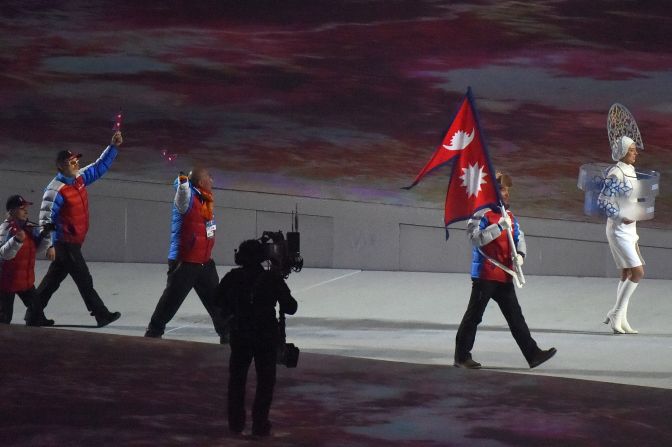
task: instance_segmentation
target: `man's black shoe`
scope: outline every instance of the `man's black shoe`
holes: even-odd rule
[[[463,361],[458,361],[456,359],[453,366],[458,368],[473,369],[480,369],[482,365],[471,358],[469,358]]]
[[[115,321],[119,319],[121,315],[120,312],[107,312],[107,313],[100,315],[101,316],[97,315],[95,316],[97,323],[98,328],[106,326]]]
[[[532,359],[528,362],[531,369],[536,367],[540,365],[548,360],[554,356],[557,352],[556,348],[553,347],[547,350],[542,350],[538,351]]]
[[[47,319],[43,314],[42,316],[36,317],[29,317],[26,321],[26,326],[39,327],[46,327],[53,326],[55,322],[53,319]]]
[[[161,339],[163,334],[147,329],[144,335],[144,337],[150,338],[154,338]]]

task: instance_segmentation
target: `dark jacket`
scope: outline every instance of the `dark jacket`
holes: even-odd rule
[[[282,276],[278,272],[265,270],[261,265],[234,268],[222,278],[217,290],[217,300],[222,309],[223,317],[231,320],[231,335],[232,339],[241,337],[274,343],[278,341],[278,323],[275,307],[279,302],[280,312],[291,315],[295,313],[298,306]]]

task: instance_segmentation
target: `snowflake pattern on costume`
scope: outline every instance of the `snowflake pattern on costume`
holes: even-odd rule
[[[631,182],[627,179],[622,180],[616,177],[607,177],[604,180],[597,202],[600,209],[605,213],[608,218],[618,218],[620,213],[619,199],[627,198],[632,194],[633,188]]]
[[[612,202],[602,197],[598,197],[598,204],[599,208],[603,211],[608,218],[617,218],[621,210],[616,202]]]
[[[604,180],[604,185],[602,189],[602,193],[606,196],[611,197],[629,197],[632,192],[633,188],[629,180],[622,180],[613,177],[609,177]]]

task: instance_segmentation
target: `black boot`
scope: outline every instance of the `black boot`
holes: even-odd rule
[[[539,350],[528,362],[531,369],[536,367],[540,365],[548,360],[554,356],[557,352],[556,348],[553,347],[547,350]]]
[[[99,314],[95,316],[97,323],[97,327],[103,327],[119,319],[121,315],[120,312],[111,312],[107,311],[106,313]]]
[[[163,334],[152,330],[148,328],[143,336],[149,338],[154,338],[161,339]]]
[[[471,358],[468,358],[464,361],[459,361],[455,360],[453,366],[458,368],[473,369],[479,369],[483,366],[480,363],[475,361],[470,357]]]
[[[154,326],[153,326],[151,320],[147,328],[145,333],[144,336],[148,338],[156,338],[161,339],[163,334],[164,334],[164,330],[162,329],[158,329]]]
[[[42,310],[30,309],[30,308],[26,310],[25,319],[26,326],[32,326],[36,327],[45,326],[53,326],[55,322],[53,319],[47,319]]]

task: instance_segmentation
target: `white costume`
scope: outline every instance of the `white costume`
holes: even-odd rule
[[[634,166],[619,161],[616,165],[611,168],[606,175],[604,187],[598,199],[599,206],[604,209],[607,215],[606,235],[616,266],[620,269],[637,267],[645,264],[640,254],[637,243],[639,238],[636,228],[636,222],[627,223],[623,222],[628,216],[629,208],[637,206],[637,196],[631,193],[636,188],[637,179]]]
[[[634,166],[620,161],[627,153],[629,147],[635,143],[631,138],[624,136],[612,147],[612,159],[618,163],[607,172],[603,188],[598,198],[598,205],[607,215],[606,233],[610,248],[616,264],[619,269],[624,269],[642,266],[644,262],[640,255],[637,243],[639,237],[636,230],[636,223],[631,210],[637,206],[637,194],[632,193],[638,189],[637,178]],[[619,282],[617,290],[616,302],[607,315],[605,323],[610,325],[614,333],[638,333],[631,328],[627,320],[627,309],[631,295],[639,284],[626,279]],[[631,223],[624,223],[627,219]]]

